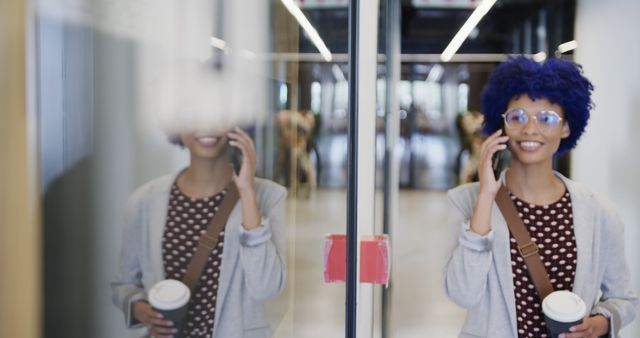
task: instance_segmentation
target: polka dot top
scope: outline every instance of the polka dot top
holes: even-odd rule
[[[525,202],[510,194],[511,198],[514,202],[520,216],[528,230],[531,238],[538,245],[540,257],[550,278],[551,283],[555,290],[572,290],[574,281],[577,258],[577,251],[574,230],[570,194],[566,192],[559,200],[549,205],[535,205]],[[530,276],[525,262],[518,252],[515,238],[510,234],[510,244],[512,271],[516,304],[516,311],[518,338],[530,337],[543,338],[548,336],[541,305],[541,301]]]
[[[200,236],[205,233],[207,228],[223,199],[227,191],[226,189],[213,196],[202,198],[192,198],[185,195],[180,191],[175,183],[172,187],[169,202],[167,222],[162,239],[162,249],[165,277],[178,280],[182,280],[189,262],[195,253]],[[224,231],[219,234],[217,247],[211,252],[199,281],[189,302],[187,316],[183,330],[182,337],[211,337],[214,323],[218,284],[223,251]]]

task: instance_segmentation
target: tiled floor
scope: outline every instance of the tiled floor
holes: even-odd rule
[[[446,299],[440,286],[440,268],[445,259],[444,239],[447,225],[446,212],[447,203],[443,192],[429,192],[422,191],[402,191],[400,195],[399,222],[392,234],[392,286],[390,290],[389,321],[389,338],[420,337],[437,337],[441,338],[456,337],[464,315],[464,311]],[[268,311],[275,329],[275,337],[315,338],[344,337],[344,311],[345,293],[344,284],[324,284],[323,279],[322,260],[323,240],[326,233],[344,233],[346,217],[346,193],[342,190],[319,190],[308,200],[290,200],[289,207],[290,240],[289,245],[290,256],[288,285],[283,297],[269,305]]]
[[[308,199],[289,199],[288,210],[289,239],[288,246],[288,276],[287,287],[280,298],[270,304],[267,309],[272,325],[276,322],[275,338],[324,338],[344,336],[344,319],[345,289],[344,284],[325,284],[323,280],[323,248],[325,235],[331,233],[344,233],[346,218],[346,193],[342,190],[322,190],[316,192]]]
[[[428,337],[457,337],[458,332],[464,318],[464,311],[447,299],[441,287],[441,269],[446,260],[446,243],[448,223],[447,212],[448,205],[444,192],[429,192],[422,190],[406,191],[402,190],[399,199],[399,217],[398,224],[392,231],[393,261],[393,283],[391,294],[389,338]]]

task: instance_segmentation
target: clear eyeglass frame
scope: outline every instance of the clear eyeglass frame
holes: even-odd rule
[[[514,108],[502,114],[503,119],[506,127],[516,130],[522,130],[529,122],[529,118],[534,118],[534,124],[540,132],[548,132],[560,125],[564,119],[556,112],[552,110],[542,110],[530,115],[522,108]]]

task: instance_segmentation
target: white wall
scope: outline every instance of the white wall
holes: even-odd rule
[[[575,35],[580,47],[576,50],[576,61],[583,65],[586,76],[592,81],[595,87],[593,99],[596,105],[585,134],[573,154],[572,173],[574,178],[586,184],[596,193],[607,197],[617,205],[618,210],[626,225],[626,241],[627,261],[631,264],[632,279],[636,292],[640,294],[640,269],[636,260],[640,253],[640,207],[640,180],[637,175],[640,170],[640,134],[638,130],[640,123],[640,41],[638,34],[640,30],[640,21],[637,15],[640,11],[640,2],[624,0],[582,0],[578,1]],[[640,337],[640,320],[636,319],[623,333],[624,337]]]

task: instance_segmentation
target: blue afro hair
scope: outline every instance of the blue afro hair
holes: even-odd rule
[[[539,64],[523,56],[519,56],[510,58],[498,66],[493,72],[481,95],[481,108],[484,119],[483,131],[489,135],[502,127],[503,120],[502,116],[512,98],[525,94],[532,99],[545,98],[551,102],[560,105],[564,111],[564,119],[569,123],[570,135],[561,141],[557,154],[562,154],[574,148],[578,140],[584,131],[593,105],[590,97],[594,87],[589,80],[583,76],[582,67],[575,63],[569,61],[557,59],[551,59]]]

